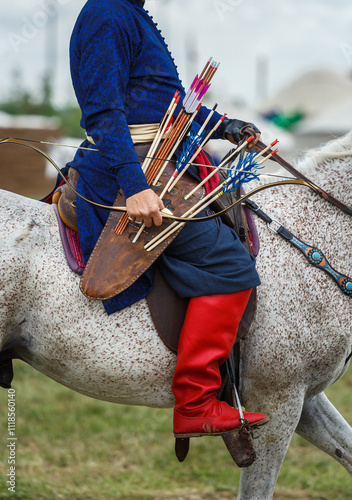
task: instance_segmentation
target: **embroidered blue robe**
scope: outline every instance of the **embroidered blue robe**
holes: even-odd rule
[[[140,0],[88,0],[79,15],[72,34],[70,46],[70,61],[73,86],[82,112],[81,126],[94,140],[96,147],[84,140],[82,147],[97,148],[100,152],[79,150],[72,161],[67,165],[80,171],[77,189],[84,197],[105,205],[112,205],[120,187],[127,198],[149,187],[134,148],[128,127],[132,124],[159,123],[177,89],[184,97],[184,92],[174,61],[160,32]],[[187,226],[159,259],[159,265],[166,278],[179,295],[188,297],[213,293],[229,293],[258,285],[259,279],[255,269],[255,260],[247,253],[234,232],[221,224],[219,230],[215,220]],[[108,211],[94,207],[77,198],[77,211],[80,240],[84,259],[87,261],[108,217]],[[152,288],[152,268],[128,289],[104,304],[108,314],[121,309],[146,296]],[[196,117],[202,124],[210,111],[203,106]],[[221,116],[216,112],[206,128],[211,129]]]

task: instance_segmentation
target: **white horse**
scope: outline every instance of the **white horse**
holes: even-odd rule
[[[9,348],[31,366],[60,383],[87,396],[117,403],[165,408],[173,405],[171,385],[176,359],[156,334],[145,299],[108,318],[100,302],[89,301],[78,291],[79,277],[68,269],[62,247],[55,214],[51,206],[0,190],[0,348],[4,352]],[[345,373],[352,348],[352,302],[323,271],[312,267],[297,250],[258,222],[261,244],[257,265],[262,281],[258,291],[258,311],[250,333],[242,344],[242,398],[247,410],[261,411],[270,416],[270,422],[256,432],[259,438],[255,442],[257,459],[252,466],[242,472],[238,499],[263,500],[272,498],[278,474],[292,436],[295,431],[336,459],[352,474],[352,429],[328,400],[323,391]],[[256,195],[254,201],[299,237],[323,250],[333,267],[351,277],[352,271],[351,242],[351,218],[303,186],[286,186],[271,189]],[[352,202],[351,176],[352,170],[351,157],[352,133],[324,147],[320,156],[311,154],[300,165],[318,185],[351,206]]]

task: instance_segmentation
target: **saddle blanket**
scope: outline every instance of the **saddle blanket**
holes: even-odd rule
[[[65,225],[62,220],[59,213],[58,205],[52,204],[54,210],[57,217],[61,239],[68,264],[72,271],[80,275],[84,273],[85,263],[83,257],[80,245],[78,233]]]

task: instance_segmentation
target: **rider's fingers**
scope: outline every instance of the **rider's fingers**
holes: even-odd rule
[[[162,225],[163,222],[162,215],[159,210],[159,212],[153,217],[153,221],[156,226],[158,226]]]
[[[144,221],[145,226],[149,228],[150,227],[153,225],[153,218],[151,217],[146,217],[145,216]]]
[[[159,227],[162,223],[162,215],[160,212],[164,207],[162,200],[151,190],[149,189],[136,194],[127,199],[126,203],[128,216],[137,223],[140,222],[144,223],[147,227],[151,227],[153,223]]]

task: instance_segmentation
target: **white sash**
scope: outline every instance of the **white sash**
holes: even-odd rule
[[[153,123],[151,124],[143,124],[129,125],[129,130],[131,134],[132,140],[134,144],[139,143],[149,143],[153,141],[159,129],[159,123]],[[86,134],[87,139],[91,144],[95,144],[94,139]]]

